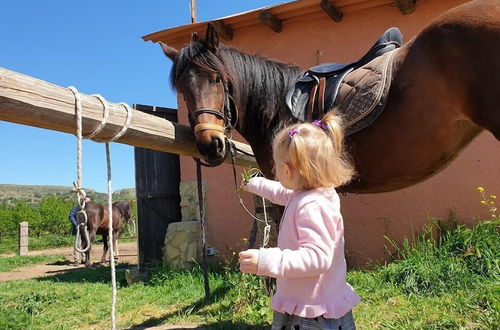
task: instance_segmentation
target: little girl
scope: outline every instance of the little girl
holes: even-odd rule
[[[334,188],[349,181],[354,173],[353,168],[343,151],[343,133],[339,117],[329,112],[321,121],[296,124],[282,130],[276,136],[273,142],[273,156],[275,164],[275,175],[279,182],[259,177],[250,179],[243,189],[249,192],[257,194],[277,204],[286,206],[280,225],[277,247],[273,248],[250,249],[239,253],[240,269],[243,273],[249,273],[277,278],[277,288],[270,304],[274,312],[272,330],[297,329],[356,329],[351,309],[360,302],[360,298],[346,281],[346,263],[344,253],[343,221],[341,216],[339,198]]]

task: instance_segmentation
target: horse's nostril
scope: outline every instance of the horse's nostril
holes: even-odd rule
[[[212,141],[216,147],[216,149],[218,152],[222,152],[224,148],[224,143],[220,137],[213,137]]]

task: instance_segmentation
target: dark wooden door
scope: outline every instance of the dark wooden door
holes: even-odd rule
[[[180,196],[179,192],[180,176],[180,168],[179,155],[134,147],[135,161],[136,185],[138,228],[139,269],[143,270],[152,267],[162,260],[165,236],[169,223],[181,221]],[[173,122],[177,122],[177,110],[173,109],[140,105],[134,105],[135,109],[155,115]]]

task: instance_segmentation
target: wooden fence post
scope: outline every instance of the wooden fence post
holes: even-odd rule
[[[19,245],[18,254],[21,255],[27,255],[28,253],[28,222],[23,222],[19,223]]]

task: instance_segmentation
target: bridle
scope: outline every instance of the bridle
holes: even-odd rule
[[[224,101],[220,109],[206,108],[200,108],[188,113],[188,119],[192,129],[196,133],[206,130],[215,130],[220,132],[224,134],[226,130],[231,130],[236,123],[236,119],[234,122],[232,121],[231,106],[230,100],[232,97],[230,94],[227,82],[222,81],[224,93],[223,100]],[[223,126],[216,124],[210,123],[206,123],[194,124],[195,119],[200,115],[206,113],[216,116],[224,122]],[[234,112],[237,114],[237,111]]]
[[[236,105],[229,91],[228,83],[223,80],[222,83],[224,92],[222,105],[220,109],[206,108],[200,108],[188,113],[188,119],[191,127],[195,135],[201,131],[212,130],[220,132],[224,137],[224,143],[228,142],[227,136],[236,124],[238,119]],[[223,121],[223,125],[211,123],[203,123],[195,124],[195,119],[202,114],[211,114]],[[226,156],[224,156],[220,161],[213,163],[203,163],[204,166],[210,166],[212,167],[220,165],[224,160]],[[235,117],[233,121],[231,109],[231,102],[234,108]]]

